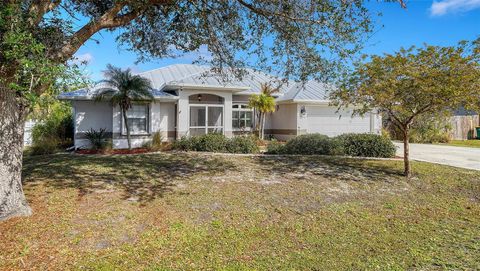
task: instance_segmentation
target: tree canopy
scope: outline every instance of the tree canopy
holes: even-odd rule
[[[332,98],[338,106],[352,106],[355,114],[364,114],[375,109],[387,115],[394,125],[404,133],[405,148],[406,152],[405,157],[408,161],[408,135],[411,123],[419,116],[428,113],[438,114],[463,106],[469,109],[480,109],[480,39],[470,42],[462,41],[455,46],[443,47],[437,46],[411,47],[407,49],[401,49],[396,53],[379,56],[372,56],[369,61],[357,64],[354,71],[346,77],[339,89],[332,93]],[[406,175],[411,173],[406,168]]]
[[[359,50],[368,33],[372,31],[372,18],[362,1],[266,1],[253,1],[241,0],[231,1],[149,0],[133,1],[25,0],[21,1],[7,1],[0,9],[0,80],[14,88],[39,94],[44,87],[40,87],[58,76],[63,64],[88,40],[101,30],[112,31],[119,28],[117,39],[119,45],[136,52],[140,61],[155,58],[176,57],[184,53],[200,50],[200,46],[206,46],[213,58],[198,60],[208,63],[217,68],[240,68],[249,66],[268,71],[274,70],[283,76],[304,79],[310,76],[325,77],[334,76],[334,72],[342,66],[343,60]]]

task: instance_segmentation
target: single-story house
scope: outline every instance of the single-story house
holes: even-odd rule
[[[138,74],[152,81],[154,101],[147,104],[137,103],[127,113],[131,129],[132,147],[139,147],[151,139],[153,133],[160,132],[165,140],[174,140],[186,136],[191,136],[214,132],[222,133],[228,137],[252,131],[257,113],[247,106],[250,95],[260,92],[261,84],[280,82],[279,78],[254,70],[249,70],[240,80],[232,76],[220,76],[212,72],[209,67],[196,65],[176,64]],[[319,133],[331,136],[347,133],[380,133],[381,125],[381,116],[375,112],[362,116],[351,117],[351,110],[347,109],[338,112],[336,107],[329,105],[327,85],[316,81],[302,83],[287,81],[279,86],[279,92],[274,94],[277,104],[275,113],[268,114],[265,126],[265,134],[283,140],[306,133]],[[86,147],[90,144],[84,135],[90,129],[98,130],[104,128],[111,135],[114,148],[127,148],[126,132],[119,107],[106,102],[94,101],[95,94],[103,85],[97,84],[95,86],[61,94],[58,98],[72,101],[75,124],[74,141],[76,149]]]

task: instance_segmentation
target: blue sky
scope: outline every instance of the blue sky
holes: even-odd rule
[[[402,47],[408,47],[412,45],[421,45],[425,43],[436,45],[452,45],[461,40],[472,40],[480,35],[480,0],[439,0],[435,1],[421,0],[409,0],[407,10],[401,9],[398,3],[380,3],[373,1],[367,5],[373,13],[381,12],[383,15],[377,19],[376,26],[377,30],[365,45],[363,52],[369,54],[380,54],[393,52]],[[134,64],[136,57],[134,53],[120,49],[115,42],[115,33],[102,32],[94,37],[100,42],[89,41],[76,53],[78,59],[88,61],[86,72],[94,80],[99,80],[105,67],[108,63],[124,68],[130,67],[136,72],[144,71],[176,63],[190,63],[197,57],[193,53],[177,59],[154,59],[147,63]],[[203,50],[200,54],[207,54]]]

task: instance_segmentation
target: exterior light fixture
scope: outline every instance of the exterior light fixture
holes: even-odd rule
[[[302,116],[305,116],[307,112],[306,111],[306,110],[305,106],[301,106],[300,112]]]
[[[199,102],[202,100],[202,95],[200,94],[198,94],[197,98]]]

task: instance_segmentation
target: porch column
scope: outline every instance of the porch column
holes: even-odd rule
[[[179,139],[183,136],[185,136],[188,134],[189,124],[189,101],[188,96],[190,95],[189,91],[186,91],[182,89],[178,91],[179,97],[177,105],[177,113],[176,111],[177,117],[177,139]]]

